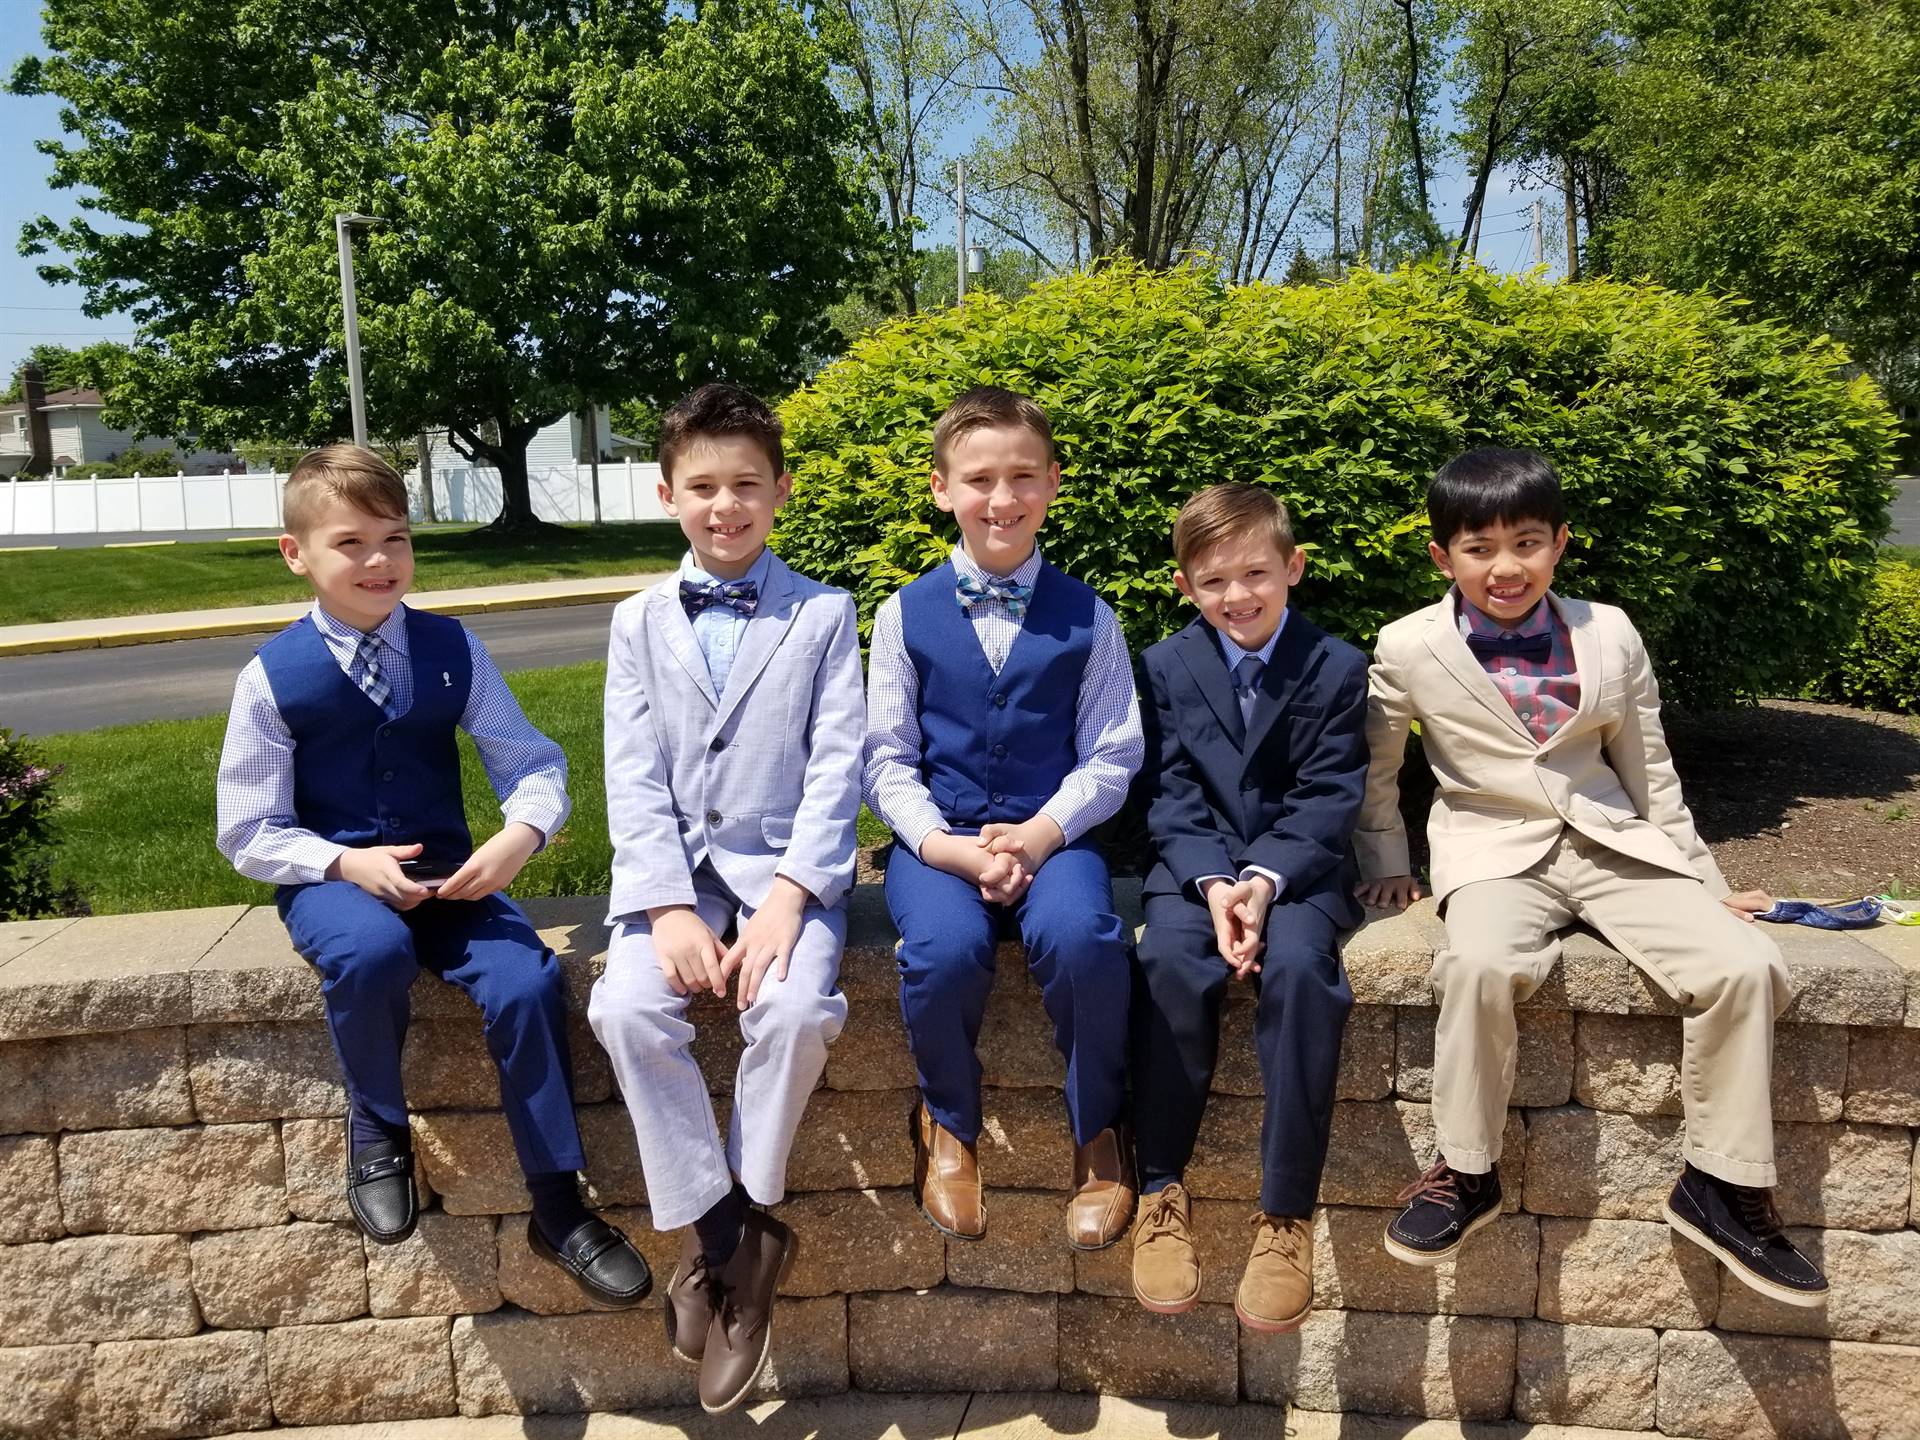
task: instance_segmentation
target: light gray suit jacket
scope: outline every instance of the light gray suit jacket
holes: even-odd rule
[[[829,908],[841,902],[853,882],[865,707],[855,605],[849,593],[801,577],[772,555],[756,613],[746,624],[723,696],[715,693],[674,576],[619,604],[612,623],[605,694],[605,770],[609,829],[614,849],[609,921],[666,905],[695,903],[693,872],[707,861],[743,905],[758,908],[778,875],[788,876]]]
[[[1407,838],[1398,807],[1398,776],[1411,722],[1420,721],[1424,750],[1439,783],[1428,820],[1432,887],[1438,901],[1466,883],[1520,874],[1549,851],[1567,826],[1607,848],[1671,872],[1700,879],[1717,898],[1730,889],[1695,827],[1661,726],[1659,693],[1644,644],[1625,613],[1612,606],[1550,594],[1548,600],[1568,627],[1581,685],[1577,712],[1544,745],[1536,742],[1460,635],[1451,596],[1383,628],[1369,678],[1368,735],[1371,759],[1365,800],[1354,841],[1363,879],[1400,875],[1409,871]]]

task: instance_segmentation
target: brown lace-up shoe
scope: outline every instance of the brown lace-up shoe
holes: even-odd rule
[[[1242,1324],[1257,1332],[1282,1333],[1298,1329],[1311,1310],[1313,1295],[1313,1244],[1311,1219],[1279,1217],[1257,1212],[1250,1219],[1255,1232],[1250,1258],[1236,1295],[1235,1310]]]
[[[923,1215],[941,1232],[959,1239],[976,1240],[985,1235],[986,1215],[975,1145],[964,1143],[934,1120],[922,1102],[909,1119],[915,1150],[915,1194]]]
[[[713,1313],[704,1254],[696,1232],[689,1226],[684,1233],[680,1257],[666,1291],[665,1326],[672,1353],[683,1362],[700,1365]]]
[[[743,1228],[743,1237],[733,1256],[716,1271],[707,1268],[705,1287],[712,1313],[701,1362],[698,1391],[703,1409],[716,1415],[733,1409],[748,1395],[766,1362],[771,1343],[771,1322],[778,1283],[793,1253],[794,1243],[790,1228],[759,1210],[749,1210]]]
[[[1120,1239],[1133,1215],[1136,1197],[1119,1133],[1111,1126],[1077,1149],[1074,1164],[1074,1191],[1067,1208],[1067,1226],[1070,1245],[1079,1250],[1100,1250]]]
[[[1179,1314],[1191,1310],[1197,1302],[1201,1286],[1201,1272],[1191,1230],[1189,1197],[1183,1186],[1176,1182],[1141,1198],[1133,1232],[1132,1278],[1135,1297],[1149,1311],[1164,1314]]]

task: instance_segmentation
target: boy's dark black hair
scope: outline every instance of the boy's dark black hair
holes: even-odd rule
[[[1567,520],[1558,472],[1544,456],[1530,450],[1483,447],[1465,452],[1444,464],[1436,473],[1428,489],[1427,504],[1433,541],[1444,549],[1460,532],[1479,530],[1498,522],[1514,524],[1532,520],[1547,524],[1556,532]]]
[[[658,454],[664,480],[671,486],[675,461],[694,441],[706,437],[744,435],[757,442],[765,452],[775,477],[784,472],[782,421],[760,397],[740,386],[716,381],[702,386],[672,406],[662,418]]]

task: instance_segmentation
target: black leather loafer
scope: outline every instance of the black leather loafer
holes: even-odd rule
[[[593,1216],[575,1227],[557,1248],[551,1244],[530,1214],[526,1233],[531,1251],[566,1271],[585,1294],[600,1304],[612,1308],[628,1308],[640,1304],[652,1290],[652,1275],[645,1260],[622,1231]]]
[[[414,1161],[410,1146],[391,1142],[365,1146],[355,1153],[349,1141],[349,1160],[347,1170],[347,1196],[350,1209],[363,1232],[376,1243],[390,1245],[402,1242],[413,1232],[418,1216],[418,1203],[413,1178]]]

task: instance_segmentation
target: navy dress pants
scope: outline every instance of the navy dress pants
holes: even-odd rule
[[[977,1043],[994,974],[996,948],[1006,925],[1017,928],[1066,1066],[1065,1098],[1075,1142],[1082,1145],[1123,1119],[1129,990],[1127,951],[1104,857],[1090,842],[1065,846],[1042,865],[1027,892],[1012,907],[987,903],[972,884],[923,862],[897,845],[886,870],[885,896],[901,941],[898,951],[902,1013],[926,1106],[935,1120],[964,1142],[976,1141],[982,1121]]]
[[[585,1165],[574,1114],[562,976],[556,958],[515,903],[500,893],[477,902],[428,900],[402,913],[347,881],[281,887],[276,903],[297,951],[320,971],[328,1024],[351,1102],[390,1127],[404,1129],[409,1115],[402,1085],[401,1054],[410,1014],[409,989],[422,968],[461,989],[482,1011],[486,1042],[499,1071],[502,1105],[524,1172],[578,1171]]]
[[[1269,911],[1260,973],[1250,978],[1256,992],[1255,1037],[1264,1092],[1261,1209],[1272,1215],[1305,1218],[1313,1213],[1328,1144],[1342,1036],[1353,998],[1339,959],[1337,926],[1315,906],[1281,900]],[[1137,949],[1133,1044],[1134,1140],[1142,1185],[1181,1177],[1193,1151],[1218,1057],[1220,1012],[1232,974],[1218,952],[1207,906],[1178,896],[1155,896],[1146,903],[1145,930]]]

